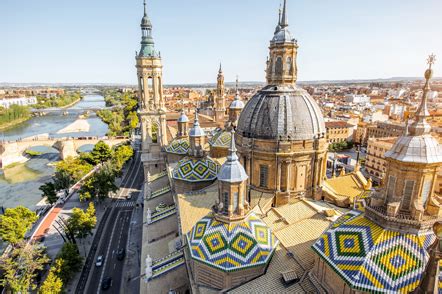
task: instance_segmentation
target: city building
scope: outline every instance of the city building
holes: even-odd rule
[[[385,138],[372,138],[368,139],[366,159],[365,164],[365,168],[367,172],[372,178],[375,182],[379,183],[383,178],[387,170],[387,162],[385,157],[385,153],[391,149],[398,137],[387,137]]]
[[[353,140],[353,137],[354,125],[347,123],[349,122],[343,121],[326,121],[325,123],[327,138],[328,143],[335,143],[348,142]]]
[[[349,94],[345,96],[345,101],[348,103],[358,104],[362,105],[366,105],[370,103],[370,97],[364,94]]]
[[[12,105],[27,106],[34,105],[38,103],[37,98],[33,96],[34,97],[24,97],[8,98],[0,99],[0,107],[6,108],[10,108]]]

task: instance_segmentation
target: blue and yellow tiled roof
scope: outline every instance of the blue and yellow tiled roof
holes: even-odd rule
[[[413,291],[419,284],[429,258],[427,248],[431,245],[435,238],[432,231],[422,235],[412,234],[406,234],[384,229],[370,220],[364,217],[364,214],[358,211],[352,211],[340,218],[325,231],[313,246],[314,251],[337,273],[354,289],[362,291],[375,292],[392,292],[407,293]]]
[[[179,138],[181,139],[176,138],[168,145],[165,147],[165,151],[168,153],[183,155],[187,154],[190,147],[189,138],[187,137],[183,138]]]
[[[190,250],[191,255],[193,259],[218,269],[229,272],[245,268],[264,265],[268,263],[278,243],[278,241],[264,222],[259,219],[255,214],[251,213],[247,218],[240,222],[226,223],[216,220],[213,214],[209,214],[196,223],[190,232],[186,235]]]
[[[172,176],[174,179],[179,180],[190,182],[195,182],[212,181],[216,179],[220,167],[218,163],[207,157],[199,158],[186,157],[179,161],[175,168],[173,169]]]
[[[229,148],[231,140],[231,135],[229,131],[225,130],[218,130],[214,135],[209,141],[210,146],[215,147],[220,147]]]

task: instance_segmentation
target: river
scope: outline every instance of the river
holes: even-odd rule
[[[54,149],[46,147],[37,147],[32,150],[43,152],[44,154],[32,158],[24,163],[17,164],[12,167],[0,171],[0,207],[8,208],[22,205],[34,210],[37,208],[37,204],[41,201],[41,191],[38,189],[41,185],[49,180],[54,172],[54,167],[50,164],[59,160],[58,152]],[[80,121],[87,126],[87,131],[81,131],[81,130],[69,132],[72,126],[78,123],[78,116],[86,110],[90,108],[100,108],[105,107],[104,97],[98,95],[87,95],[78,104],[64,110],[69,114],[63,116],[62,112],[39,117],[34,117],[26,122],[18,126],[8,130],[0,132],[0,140],[13,140],[41,135],[55,137],[105,136],[109,128],[93,113],[88,117]],[[81,151],[85,151],[92,146],[87,146]]]

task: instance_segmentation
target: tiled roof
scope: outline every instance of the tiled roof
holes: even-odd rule
[[[219,131],[214,134],[214,135],[209,141],[210,146],[217,147],[229,148],[231,140],[231,133],[225,130],[219,130]]]
[[[369,292],[396,292],[407,293],[413,291],[418,285],[428,260],[427,248],[434,241],[435,235],[431,232],[421,235],[400,233],[384,229],[368,219],[360,212],[352,211],[343,216],[324,233],[312,247],[319,256],[354,289]]]
[[[327,121],[325,122],[325,126],[328,130],[328,128],[347,128],[354,127],[354,125],[350,124],[345,121]]]
[[[349,198],[350,203],[353,203],[353,199],[358,196],[365,191],[364,187],[367,183],[367,181],[362,174],[351,173],[345,175],[334,178],[331,178],[324,181],[324,188],[326,189],[337,197],[344,197]]]
[[[216,180],[219,169],[219,165],[214,161],[208,157],[198,158],[185,157],[184,159],[180,160],[174,169],[172,173],[172,177],[177,180],[180,180],[188,182],[198,182],[211,181]]]
[[[250,267],[264,265],[269,262],[278,242],[266,224],[253,213],[240,222],[228,223],[221,222],[215,219],[214,215],[210,213],[197,222],[191,231],[186,235],[190,250],[191,255],[193,259],[222,270],[228,272]]]
[[[187,137],[183,138],[179,138],[181,139],[176,138],[165,147],[165,151],[168,153],[183,155],[187,154],[190,147],[189,138]]]

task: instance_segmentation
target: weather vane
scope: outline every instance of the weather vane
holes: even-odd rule
[[[428,64],[430,68],[431,68],[431,67],[436,61],[436,56],[433,54],[432,54],[428,57],[427,62]]]

